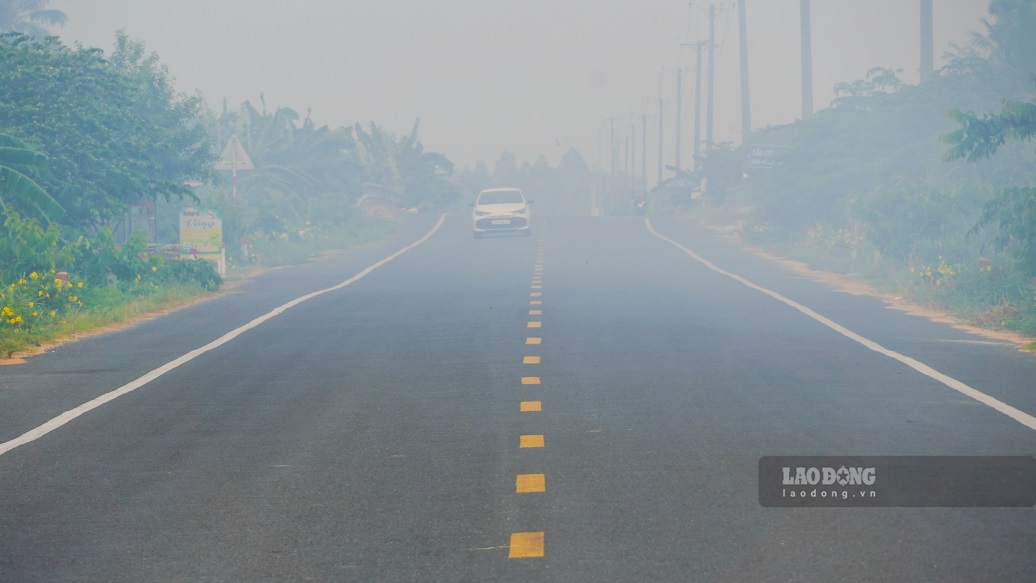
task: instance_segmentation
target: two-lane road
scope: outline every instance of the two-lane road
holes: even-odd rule
[[[466,217],[418,217],[409,220],[397,239],[263,275],[234,293],[108,336],[85,339],[0,371],[0,466],[0,581],[797,581],[1030,580],[1036,571],[1036,517],[1032,508],[770,508],[759,505],[758,460],[768,455],[1036,455],[1036,359],[1002,343],[989,343],[949,327],[886,309],[876,300],[838,293],[751,255],[691,223],[673,219],[541,218],[533,235],[472,239]],[[62,424],[47,422],[86,403],[97,405]],[[122,386],[132,389],[103,404],[94,400]],[[277,313],[273,311],[315,291],[324,291]]]

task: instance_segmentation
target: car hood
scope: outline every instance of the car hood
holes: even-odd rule
[[[498,215],[519,213],[524,211],[528,206],[524,203],[500,203],[496,204],[478,205],[474,209],[477,212],[489,213]]]

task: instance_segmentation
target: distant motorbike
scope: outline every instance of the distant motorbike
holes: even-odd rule
[[[635,212],[639,216],[645,216],[647,209],[646,202],[646,198],[642,197],[637,197],[634,201]]]

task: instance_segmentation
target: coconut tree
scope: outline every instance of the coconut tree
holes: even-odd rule
[[[67,17],[62,11],[48,8],[49,0],[0,0],[0,32],[19,32],[38,38],[42,38],[50,34],[45,26],[62,25],[67,21]]]

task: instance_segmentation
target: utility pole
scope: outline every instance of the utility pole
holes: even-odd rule
[[[659,72],[659,81],[658,104],[659,109],[658,120],[659,125],[658,134],[658,183],[661,183],[663,179],[664,163],[664,111],[665,101],[663,98],[663,75],[665,71],[664,65]]]
[[[658,171],[657,182],[661,183],[663,179],[664,161],[664,101],[660,95],[659,102],[659,113],[658,117],[659,121],[658,144]]]
[[[747,33],[745,0],[738,0],[738,6],[740,57],[742,121],[742,145],[748,146],[751,132],[751,123],[748,63],[748,56]]]
[[[693,155],[691,167],[692,169],[696,167],[700,155],[701,133],[701,113],[702,97],[701,93],[702,81],[702,51],[706,43],[699,41],[693,44],[687,43],[682,43],[680,47],[690,47],[695,49],[695,85],[694,108]]]
[[[641,172],[642,191],[647,192],[647,184],[646,165],[647,159],[646,155],[647,147],[647,115],[645,111],[642,115],[642,149]]]
[[[812,68],[811,49],[810,10],[810,0],[800,0],[801,57],[802,79],[802,118],[806,119],[812,116],[813,110]]]
[[[598,149],[597,162],[595,170],[600,174],[603,170],[603,129],[599,128],[598,131]]]
[[[681,116],[682,94],[682,78],[683,70],[680,66],[677,70],[676,114],[675,128],[675,162],[674,164],[677,169],[681,169]]]
[[[934,71],[933,44],[933,4],[932,0],[920,0],[920,7],[920,80],[924,81],[930,78]]]
[[[701,134],[702,98],[701,90],[702,82],[702,50],[704,47],[704,43],[700,41],[694,45],[696,52],[696,73],[695,96],[695,112],[693,153],[695,161],[695,167],[700,156]]]
[[[706,134],[706,153],[711,151],[713,144],[714,92],[714,60],[715,38],[715,5],[710,3],[708,15],[709,19],[708,62],[708,82],[707,105]]]
[[[599,216],[600,200],[602,195],[603,177],[603,140],[604,128],[598,128],[598,147],[597,170],[594,174],[593,186],[592,191],[590,212],[591,216]]]
[[[610,179],[607,188],[607,195],[610,201],[613,190],[616,177],[616,160],[617,156],[615,138],[615,127],[616,117],[608,118],[610,125],[609,148],[610,146]]]
[[[629,133],[627,135],[627,158],[626,162],[627,172],[627,178],[624,182],[624,188],[630,189],[635,180],[636,154],[635,150],[636,138],[636,126],[631,115],[631,121]]]

